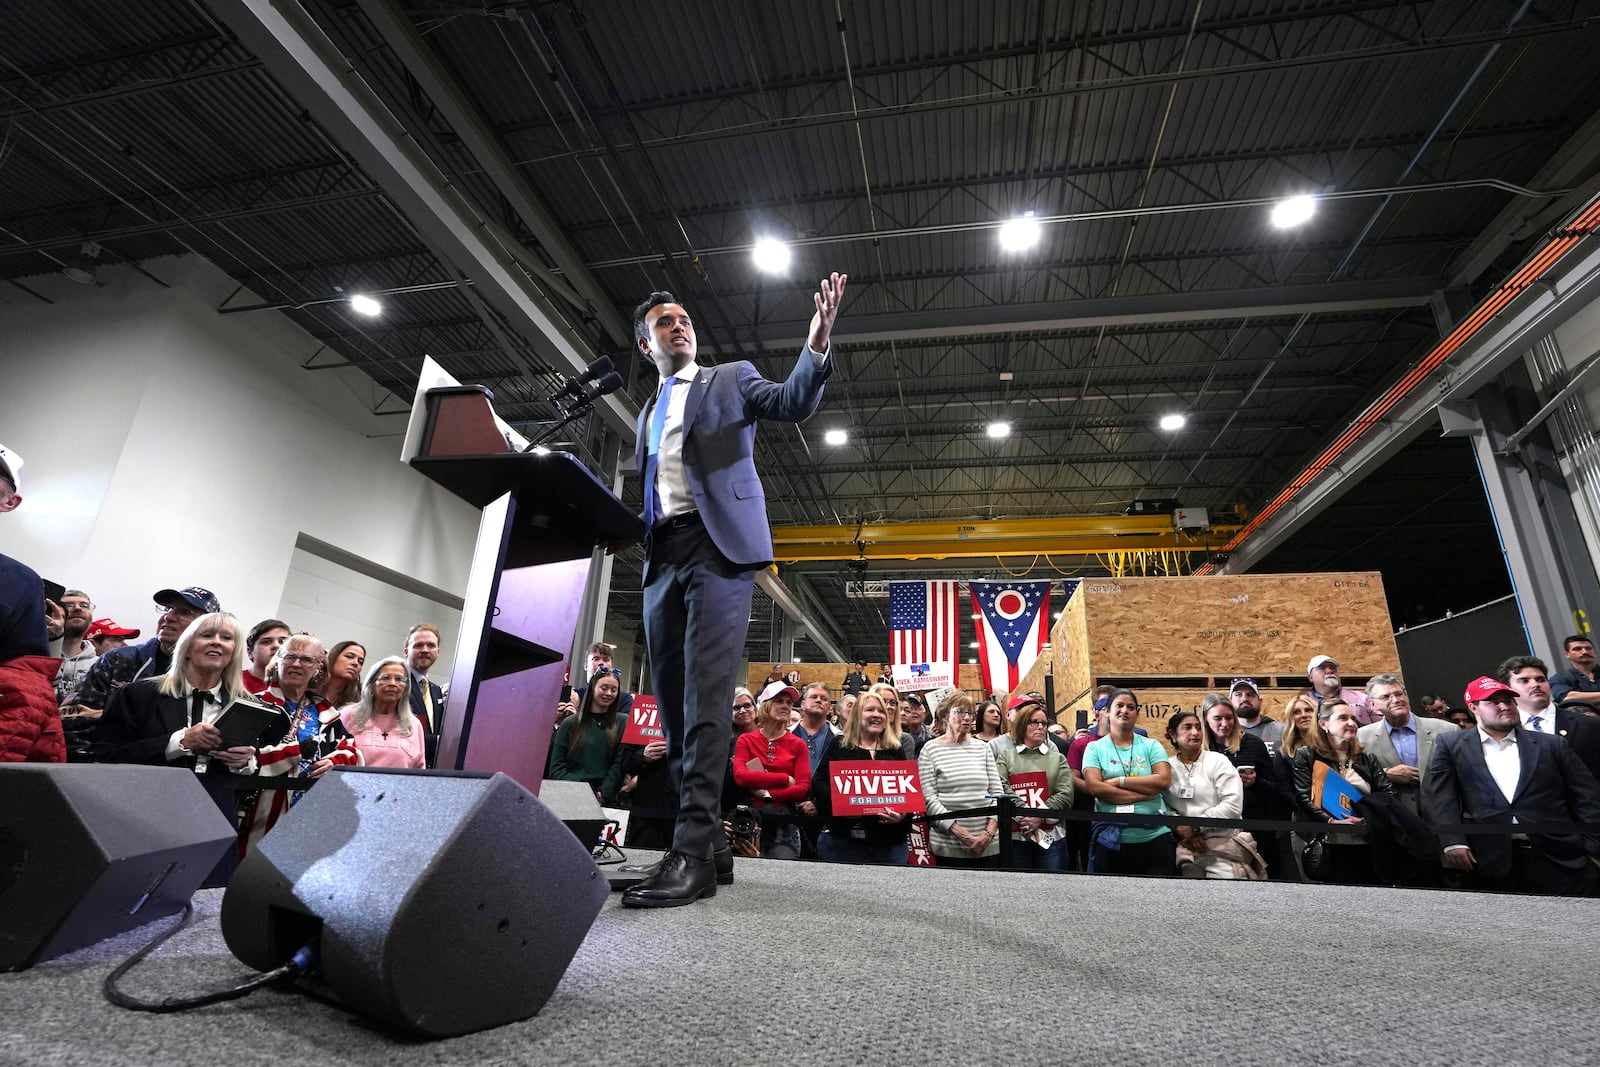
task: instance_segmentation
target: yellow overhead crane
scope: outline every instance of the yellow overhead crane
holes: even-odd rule
[[[1241,527],[1233,514],[1228,525],[1213,524],[1202,530],[1179,530],[1171,514],[1150,514],[971,521],[914,522],[779,526],[772,528],[775,561],[787,563],[820,561],[937,559],[1072,555],[1103,555],[1112,573],[1175,572],[1186,554],[1213,552]]]

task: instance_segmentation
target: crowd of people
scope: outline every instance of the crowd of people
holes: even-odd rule
[[[1575,634],[1566,641],[1567,668],[1555,675],[1536,657],[1514,656],[1468,687],[1458,708],[1430,694],[1414,703],[1398,675],[1378,674],[1361,689],[1345,686],[1337,660],[1321,654],[1308,663],[1306,685],[1275,715],[1265,714],[1258,683],[1247,677],[1162,721],[1144,719],[1136,693],[1108,685],[1096,691],[1090,721],[1075,730],[1056,719],[1039,693],[1018,693],[1001,702],[944,689],[929,708],[924,696],[860,677],[836,698],[825,683],[798,685],[777,671],[758,694],[736,689],[724,801],[724,831],[736,855],[906,865],[922,829],[934,865],[1259,880],[1279,879],[1590,895],[1600,889],[1600,684],[1592,641]],[[627,843],[657,848],[670,821],[671,793],[653,747],[594,743],[585,775],[608,806],[635,807]],[[833,762],[915,761],[927,816],[836,810],[830,783]],[[602,660],[591,659],[591,689],[604,682],[610,651],[598,645]],[[604,685],[604,708],[629,699],[619,681]],[[658,785],[647,792],[620,786],[652,773]],[[1001,824],[1000,796],[1022,811]],[[1164,816],[1145,825],[1105,814]]]
[[[321,637],[270,617],[247,629],[203,586],[161,589],[153,595],[158,613],[150,637],[96,614],[91,595],[75,588],[44,604],[37,636],[25,637],[27,626],[0,626],[0,643],[27,653],[0,657],[15,673],[21,662],[19,697],[0,704],[0,760],[126,763],[191,768],[220,810],[238,829],[238,848],[212,873],[210,884],[222,884],[233,867],[301,797],[304,791],[250,788],[260,778],[318,778],[337,765],[422,769],[430,763],[446,707],[446,692],[426,677],[439,655],[439,629],[419,622],[399,641],[401,652],[368,664],[368,649],[351,639],[327,645]],[[226,716],[243,707],[255,710],[261,731],[241,738]]]
[[[1245,677],[1161,722],[1144,720],[1136,693],[1107,685],[1095,693],[1091,723],[1060,722],[1037,692],[981,700],[957,690],[904,694],[857,662],[837,700],[826,683],[799,685],[776,670],[759,693],[735,689],[722,802],[724,836],[735,853],[781,859],[1084,871],[1236,879],[1270,878],[1593,895],[1600,879],[1600,679],[1593,640],[1579,633],[1565,639],[1560,673],[1533,656],[1513,656],[1467,686],[1461,707],[1430,694],[1413,703],[1400,677],[1384,673],[1347,688],[1335,658],[1318,654],[1279,718],[1264,714],[1258,683]],[[263,777],[318,778],[337,766],[432,767],[448,694],[427,676],[441,653],[438,627],[418,622],[398,641],[400,653],[375,659],[358,641],[332,643],[273,617],[246,628],[203,586],[160,589],[151,636],[98,614],[89,593],[71,588],[47,602],[37,573],[0,555],[0,761],[103,761],[189,768],[239,832],[235,863],[292,807],[301,791],[252,788]],[[557,707],[546,777],[586,782],[605,804],[630,809],[628,844],[662,849],[672,842],[677,794],[663,741],[622,742],[633,701],[605,643],[588,649],[582,680]],[[839,811],[830,784],[833,764],[916,763],[925,814],[885,807]],[[0,444],[0,513],[20,505],[21,458]],[[240,736],[227,712],[251,705],[265,714],[260,734]]]

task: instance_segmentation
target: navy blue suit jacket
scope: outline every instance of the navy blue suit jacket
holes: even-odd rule
[[[730,562],[755,568],[772,562],[773,550],[764,492],[752,455],[759,419],[799,422],[817,411],[824,385],[833,370],[831,357],[819,369],[809,348],[802,348],[794,370],[782,384],[766,380],[748,360],[699,369],[684,405],[683,463],[693,502],[714,545]],[[650,421],[656,404],[654,398],[642,409],[637,423],[636,462],[640,475],[644,473]],[[650,580],[648,533],[645,584]]]
[[[1478,728],[1454,731],[1435,740],[1431,765],[1422,780],[1422,814],[1437,827],[1468,823],[1510,824],[1513,817],[1525,824],[1578,822],[1600,823],[1600,786],[1562,737],[1515,728],[1521,772],[1512,802],[1508,802],[1488,769]],[[1469,845],[1481,873],[1493,877],[1505,875],[1511,866],[1511,841],[1507,834],[1475,835],[1439,830],[1442,846]],[[1566,834],[1562,835],[1530,835],[1530,842],[1553,862],[1573,869],[1583,866],[1589,854],[1600,856],[1600,836]]]

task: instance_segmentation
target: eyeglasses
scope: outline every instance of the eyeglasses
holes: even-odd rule
[[[157,606],[162,608],[164,614],[176,617],[196,618],[202,613],[186,603],[177,605],[168,605],[158,604]]]
[[[734,710],[754,710],[754,705],[747,702],[736,703],[732,706]]]
[[[375,678],[375,684],[392,684],[403,685],[407,684],[407,680],[404,676],[386,675]]]
[[[72,601],[61,601],[60,604],[65,611],[72,612],[76,612],[91,613],[93,609],[92,603]]]
[[[965,720],[976,720],[976,714],[971,711],[954,711],[950,713],[954,718]]]
[[[1027,721],[1029,726],[1038,725],[1047,727],[1052,724],[1047,719],[1031,719]]]
[[[284,654],[281,658],[284,663],[295,663],[314,664],[318,662],[317,657],[309,655],[289,653],[291,654]]]
[[[595,670],[595,675],[608,675],[620,679],[623,673],[619,669],[612,667],[602,667]]]

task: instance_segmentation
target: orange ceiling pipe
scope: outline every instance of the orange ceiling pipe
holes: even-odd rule
[[[1226,554],[1235,550],[1266,521],[1305,488],[1517,296],[1521,294],[1600,223],[1600,200],[1590,205],[1571,225],[1558,232],[1535,256],[1492,293],[1418,364],[1367,407],[1355,421],[1324,451],[1225,544],[1218,552]],[[1195,574],[1213,574],[1219,564],[1210,561],[1196,570]]]

